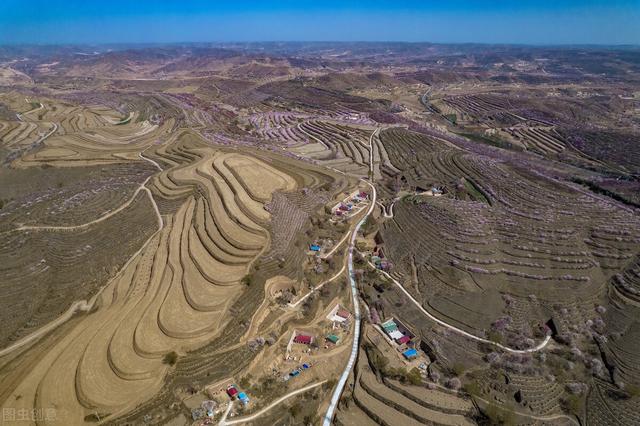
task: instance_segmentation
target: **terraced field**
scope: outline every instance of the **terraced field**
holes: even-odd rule
[[[53,129],[53,126],[40,123],[13,121],[0,122],[0,138],[3,148],[9,150],[16,150],[31,146]]]
[[[175,119],[170,119],[160,124],[153,124],[146,120],[141,120],[137,113],[133,112],[126,116],[106,107],[85,107],[59,102],[43,100],[38,108],[19,115],[22,121],[0,124],[0,130],[4,135],[2,139],[5,149],[13,152],[14,166],[19,167],[42,166],[72,166],[121,163],[136,158],[138,153],[157,141],[168,136],[175,123]]]
[[[349,115],[331,114],[323,115],[304,113],[286,113],[272,112],[270,113],[258,113],[249,117],[249,121],[255,128],[255,134],[260,140],[279,145],[298,156],[302,157],[331,168],[355,175],[366,176],[369,166],[369,138],[376,128],[361,120],[349,118]],[[379,162],[379,146],[375,145],[374,152],[375,161]]]
[[[481,93],[479,94],[473,94],[453,96],[445,96],[443,102],[455,113],[460,116],[461,120],[468,121],[476,119],[479,117],[487,118],[489,122],[493,122],[507,124],[517,124],[522,118],[509,110],[514,110],[509,103],[509,99],[499,94],[489,93]]]
[[[563,152],[566,148],[565,143],[561,135],[552,127],[532,127],[520,128],[514,127],[512,128],[505,129],[507,133],[517,141],[524,145],[529,150],[542,153],[543,155],[547,154],[557,154]]]
[[[400,130],[385,130],[381,137],[392,163],[411,184],[426,187],[433,184],[442,185],[454,192],[460,189],[460,179],[471,182],[482,196],[481,201],[461,201],[446,197],[430,199],[405,198],[395,206],[393,219],[384,224],[383,234],[392,258],[399,264],[414,262],[425,285],[424,303],[442,314],[458,310],[466,304],[459,297],[466,292],[477,293],[492,289],[522,297],[534,294],[550,302],[562,297],[567,289],[587,300],[597,298],[603,291],[603,283],[629,260],[637,249],[638,233],[637,216],[602,200],[521,170],[512,169],[488,159],[474,158],[455,150],[438,148],[436,143],[417,135],[402,137]],[[459,317],[475,324],[479,322],[460,311]],[[422,238],[410,238],[420,231]],[[486,318],[487,311],[478,315]],[[435,287],[425,283],[438,283]],[[457,302],[449,300],[454,295]]]
[[[323,122],[309,121],[301,124],[299,128],[313,143],[304,145],[298,148],[294,148],[293,151],[320,161],[324,165],[349,173],[366,175],[369,161],[368,137],[370,133],[360,129]]]
[[[345,425],[356,424],[372,424],[393,425],[397,424],[412,425],[426,424],[445,425],[474,425],[473,414],[475,409],[472,402],[442,390],[429,390],[422,386],[407,385],[390,378],[379,379],[369,365],[370,361],[364,349],[359,354],[359,359],[355,374],[355,382],[351,398],[353,399],[348,408],[344,407],[338,413],[336,417],[336,423]]]
[[[380,138],[393,168],[382,168],[386,180],[399,183],[399,187],[383,187],[382,191],[390,200],[398,189],[408,194],[395,201],[392,212],[381,225],[381,239],[384,243],[385,253],[394,264],[393,274],[427,310],[442,321],[480,337],[484,336],[513,348],[524,349],[533,347],[543,335],[537,329],[552,317],[562,344],[571,346],[582,364],[603,378],[602,362],[582,354],[576,347],[603,347],[606,355],[603,359],[617,382],[637,386],[639,376],[633,341],[637,324],[633,319],[638,305],[635,287],[640,224],[636,213],[620,205],[540,173],[482,156],[474,156],[433,138],[396,128],[381,131]],[[532,374],[541,374],[549,365],[529,360],[511,360],[503,355],[491,361],[492,368],[510,370],[509,387],[518,391],[518,401],[526,401],[526,410],[541,419],[560,415],[567,410],[567,393],[563,386],[548,379],[537,380]],[[432,331],[422,328],[423,338],[442,370],[449,371],[487,350],[480,347],[478,352],[465,345],[464,338],[435,327]],[[403,304],[403,298],[385,292],[385,303],[374,304],[379,308],[409,317],[413,325],[424,321],[407,312],[393,309]],[[441,187],[446,195],[439,197],[424,196],[416,188]],[[606,323],[613,334],[608,338],[601,336]],[[483,391],[490,395],[500,387]],[[614,303],[609,310],[600,305]]]
[[[110,222],[120,222],[129,210],[141,211],[148,220],[147,229],[138,227],[131,234],[144,236],[146,242],[100,292],[94,304],[96,312],[82,319],[63,339],[54,344],[38,362],[28,370],[6,400],[8,405],[28,408],[65,407],[64,425],[79,423],[88,413],[97,412],[103,417],[125,414],[161,391],[169,370],[162,358],[171,351],[184,355],[222,338],[230,322],[229,312],[248,291],[242,279],[249,274],[252,264],[269,249],[271,213],[264,206],[272,202],[273,194],[289,194],[304,185],[311,187],[322,185],[326,177],[312,174],[305,176],[302,169],[284,169],[246,154],[216,150],[206,146],[193,133],[181,132],[172,139],[174,143],[155,146],[141,154],[152,140],[122,124],[102,142],[103,133],[84,131],[83,135],[66,134],[20,161],[20,167],[42,162],[66,167],[136,159],[137,163],[150,158],[163,165],[161,172],[139,184],[149,183],[153,193],[137,192],[131,204],[99,224],[78,227],[79,236],[72,238],[73,225],[60,231],[43,226],[41,230],[26,231],[24,226],[11,231],[5,242],[5,257],[19,259],[20,265],[3,262],[16,284],[26,278],[34,284],[42,285],[46,276],[56,272],[55,266],[48,258],[30,263],[15,247],[33,248],[36,243],[25,239],[59,237],[68,247],[78,248],[77,240],[123,242],[91,234],[99,230],[111,232]],[[154,220],[155,198],[173,202],[173,208]],[[111,204],[118,200],[101,200],[99,194],[91,194],[85,206],[95,212],[102,203]],[[88,246],[74,257],[63,256],[69,265],[75,265],[77,258],[102,248]],[[71,157],[57,150],[56,145],[75,152]],[[126,225],[137,227],[135,217],[127,217]],[[46,196],[36,197],[43,205],[51,205]],[[57,303],[56,299],[45,298],[46,303]],[[43,217],[35,208],[34,218]],[[20,291],[29,292],[29,287],[22,287]],[[26,276],[21,271],[26,268],[30,271]],[[160,135],[152,129],[153,138]],[[73,222],[68,216],[63,222]],[[79,214],[83,211],[69,208]]]
[[[640,422],[638,412],[632,400],[620,394],[618,389],[606,383],[595,381],[591,392],[588,399],[587,420],[590,424],[613,425],[634,425]]]
[[[88,300],[116,270],[153,232],[157,226],[153,217],[148,214],[152,206],[145,194],[139,194],[128,207],[96,226],[62,231],[51,230],[7,231],[0,234],[0,256],[2,267],[2,292],[8,297],[2,298],[3,325],[0,340],[6,345],[32,332],[61,314],[76,300]],[[25,300],[16,304],[11,300]],[[120,237],[114,240],[114,234]]]
[[[137,162],[100,166],[99,168],[83,167],[56,170],[35,168],[3,170],[2,177],[9,187],[4,189],[2,198],[14,198],[3,207],[0,229],[37,229],[56,226],[70,228],[97,220],[106,215],[113,215],[133,201],[141,184],[157,169],[145,162]]]
[[[268,141],[278,143],[292,144],[308,142],[308,137],[302,132],[298,126],[303,120],[309,117],[305,114],[282,113],[276,112],[268,112],[255,114],[249,118],[250,123],[256,128],[256,132],[259,137]]]

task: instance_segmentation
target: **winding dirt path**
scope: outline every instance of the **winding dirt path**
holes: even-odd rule
[[[40,106],[31,110],[25,112],[20,114],[21,113],[16,114],[17,117],[19,121],[24,121],[23,118],[24,116],[32,113],[42,109],[44,108],[44,106],[41,102],[40,105]]]
[[[163,222],[154,200],[152,194],[146,185],[153,176],[153,174],[144,180],[127,201],[114,210],[109,212],[98,218],[89,222],[83,224],[66,226],[28,225],[24,225],[14,229],[17,231],[33,230],[56,231],[66,231],[84,229],[90,226],[108,219],[130,206],[140,192],[141,191],[146,191],[152,203],[161,224],[163,224]],[[140,153],[140,158],[151,163],[161,171],[162,169],[157,162],[145,157]]]
[[[335,275],[319,284],[312,289],[312,290],[295,302],[287,305],[291,308],[295,308],[312,294],[324,286],[324,285],[329,283],[340,277],[344,272],[346,268],[346,265],[345,264]]]
[[[322,259],[325,259],[332,255],[347,239],[350,234],[351,231],[347,231],[349,232],[346,232],[342,239],[337,243],[334,246],[329,252],[321,256]]]
[[[284,401],[292,397],[322,385],[328,380],[324,380],[317,383],[311,384],[283,396],[273,402],[259,411],[252,415],[228,421],[226,419],[231,409],[232,403],[230,403],[222,418],[219,423],[220,426],[230,425],[244,423],[252,421],[261,416],[268,411]]]
[[[39,329],[13,344],[0,350],[0,357],[4,356],[28,344],[37,340],[41,337],[59,326],[68,320],[78,311],[89,311],[93,306],[93,301],[80,300],[75,302],[60,316]]]
[[[381,202],[377,202],[377,203],[381,208],[382,209],[383,217],[388,219],[394,217],[393,210],[393,208],[395,204],[399,199],[400,198],[394,198],[394,199],[388,208],[382,203]]]
[[[544,348],[548,344],[551,339],[551,335],[547,335],[544,340],[533,348],[525,349],[522,350],[510,348],[499,343],[479,337],[465,331],[447,323],[439,319],[430,313],[405,289],[403,285],[392,277],[386,272],[377,269],[371,262],[367,262],[370,266],[382,274],[397,286],[416,306],[421,312],[435,322],[455,332],[473,340],[492,345],[510,353],[524,354],[536,352]]]

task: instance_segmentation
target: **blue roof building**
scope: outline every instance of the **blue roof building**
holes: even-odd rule
[[[245,392],[240,392],[238,395],[238,399],[244,404],[248,404],[249,403],[249,399]]]
[[[402,353],[405,358],[409,360],[414,358],[417,357],[417,353],[416,349],[412,348],[407,350]]]

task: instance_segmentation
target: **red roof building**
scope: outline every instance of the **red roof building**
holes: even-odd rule
[[[294,341],[296,343],[309,345],[313,342],[313,338],[312,336],[304,335],[300,334],[295,336]]]
[[[401,338],[397,339],[397,343],[399,344],[403,344],[407,343],[411,340],[409,336],[405,335],[404,334]]]
[[[232,386],[227,389],[227,394],[232,398],[236,395],[238,394],[238,390],[233,386]]]
[[[336,315],[342,318],[348,319],[351,315],[350,312],[344,309],[341,309],[337,311]]]

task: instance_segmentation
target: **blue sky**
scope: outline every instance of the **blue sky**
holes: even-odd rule
[[[547,44],[640,44],[640,0],[585,0],[581,1],[565,0],[548,1],[544,0],[496,1],[453,0],[393,1],[380,0],[360,1],[307,0],[273,2],[233,0],[229,1],[119,0],[102,1],[54,0],[0,0],[0,44],[13,43],[97,43],[218,41],[412,41]]]

